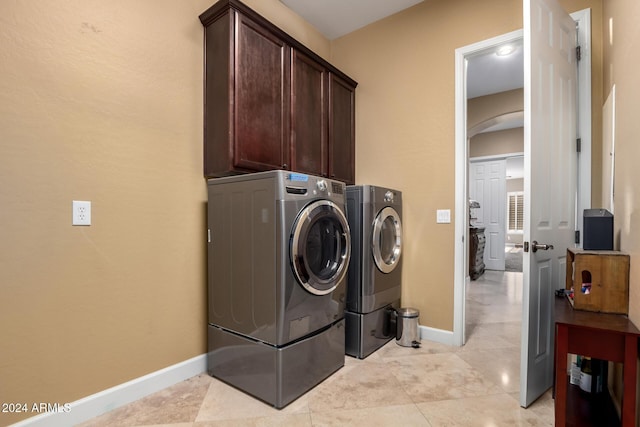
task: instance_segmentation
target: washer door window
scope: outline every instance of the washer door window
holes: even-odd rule
[[[372,247],[374,260],[378,269],[384,273],[389,273],[395,269],[400,258],[402,245],[402,227],[400,218],[397,212],[391,207],[384,207],[378,214],[374,222]]]
[[[296,277],[306,290],[316,295],[324,295],[333,291],[346,274],[350,256],[350,235],[346,217],[340,208],[332,202],[327,200],[320,200],[307,205],[300,213],[292,229],[290,250],[293,271]]]

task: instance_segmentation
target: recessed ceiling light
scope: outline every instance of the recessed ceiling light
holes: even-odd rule
[[[506,56],[511,54],[516,50],[514,46],[512,45],[504,45],[500,47],[496,50],[496,55],[501,56]]]

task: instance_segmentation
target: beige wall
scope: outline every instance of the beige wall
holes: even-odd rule
[[[451,209],[454,216],[454,53],[457,48],[522,28],[522,5],[520,1],[492,0],[483,1],[460,0],[454,1],[427,1],[334,41],[332,45],[332,61],[358,81],[356,123],[356,182],[390,186],[403,190],[405,243],[403,266],[403,305],[417,307],[420,311],[420,324],[449,331],[453,329],[454,224],[436,224],[436,209]],[[560,1],[569,12],[591,7],[594,21],[593,29],[594,82],[601,82],[601,74],[597,66],[601,61],[601,0]],[[602,103],[601,89],[594,83],[593,104],[599,109]],[[596,136],[601,134],[600,128],[594,125]]]
[[[614,83],[616,87],[615,148],[615,192],[614,211],[615,249],[630,253],[629,317],[636,325],[640,325],[640,216],[638,205],[640,198],[640,171],[636,162],[640,155],[640,147],[636,141],[640,131],[637,114],[640,95],[640,86],[637,80],[637,70],[640,65],[640,61],[635,53],[640,47],[637,27],[640,20],[640,4],[634,0],[609,0],[604,2],[603,20],[604,34],[603,97],[608,98]],[[619,405],[623,396],[622,381],[622,370],[619,365],[614,369],[616,381],[610,385],[610,391]]]
[[[492,119],[508,114],[519,112],[523,114],[524,102],[524,91],[519,89],[478,97],[468,100],[467,107],[467,127],[469,131],[475,127],[486,129],[485,123],[492,122]],[[476,134],[469,139],[469,158],[500,154],[519,153],[524,152],[524,138],[523,127]]]
[[[515,128],[491,132],[482,133],[477,135],[470,139],[469,144],[469,158],[505,154],[524,153],[524,132],[523,127]]]
[[[130,1],[63,0],[54,3],[29,0],[0,2],[0,331],[0,402],[69,402],[206,352],[206,246],[205,239],[206,184],[202,176],[202,99],[203,29],[197,16],[212,4],[212,0],[171,1],[144,0]],[[246,1],[318,53],[328,58],[330,42],[277,0]],[[92,200],[93,224],[89,227],[71,227],[71,204],[73,199]],[[26,416],[1,414],[0,426]]]
[[[635,53],[640,49],[640,39],[638,35],[638,22],[640,22],[640,3],[634,0],[609,0],[604,2],[605,43],[604,54],[604,95],[608,96],[614,83],[616,87],[616,116],[615,120],[616,132],[614,223],[616,236],[615,243],[617,249],[628,252],[631,256],[629,316],[636,325],[640,325],[640,185],[640,169],[637,162],[640,157],[640,145],[638,141],[640,126],[638,119],[640,88],[637,77],[640,60]],[[611,38],[609,32],[609,22],[613,30]]]
[[[469,99],[467,105],[467,128],[469,129],[488,120],[505,114],[523,111],[524,105],[524,92],[522,88],[498,93]]]

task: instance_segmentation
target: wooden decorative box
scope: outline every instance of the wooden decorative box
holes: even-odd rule
[[[575,309],[598,312],[628,314],[629,294],[629,281],[630,259],[629,255],[618,251],[603,251],[572,249],[567,249],[566,278],[566,289],[574,288],[573,297],[569,299]]]

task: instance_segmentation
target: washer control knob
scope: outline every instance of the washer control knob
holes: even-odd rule
[[[317,189],[323,192],[327,190],[327,184],[326,180],[322,179],[318,181],[317,182]]]
[[[384,201],[387,202],[393,202],[394,198],[394,193],[391,191],[387,191],[384,196]]]

